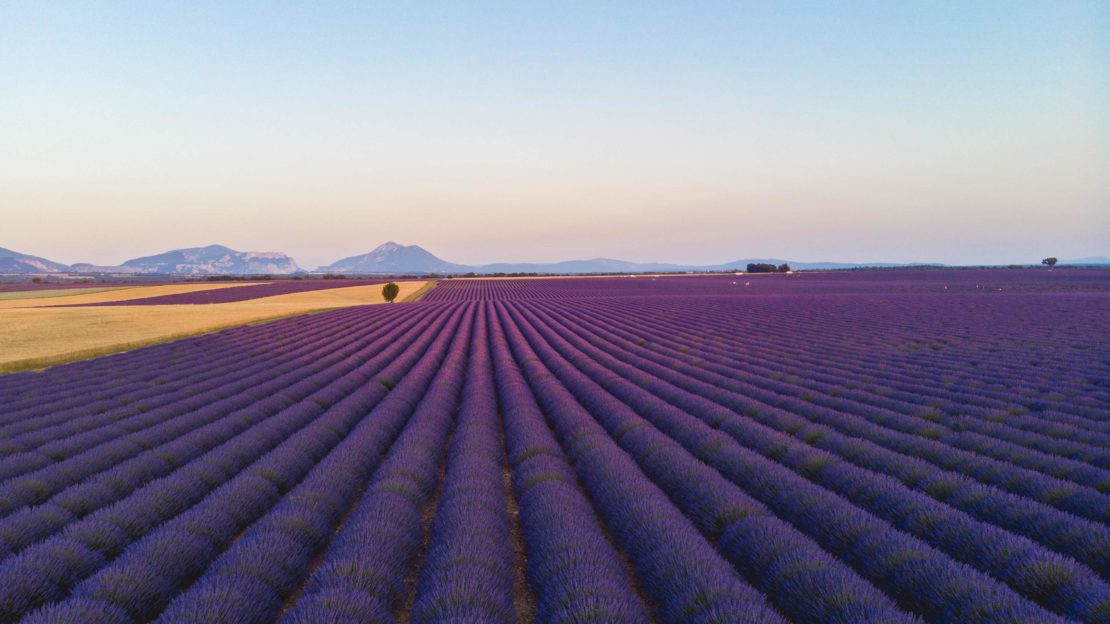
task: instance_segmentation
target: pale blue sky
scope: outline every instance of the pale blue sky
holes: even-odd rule
[[[286,251],[309,269],[390,240],[418,244],[457,262],[552,260],[600,256],[697,263],[762,255],[807,260],[1011,262],[1110,254],[1110,2],[556,2],[533,3],[13,2],[0,2],[0,245],[66,262],[112,263],[174,247],[221,243],[240,249]]]

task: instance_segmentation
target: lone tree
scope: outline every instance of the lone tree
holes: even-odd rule
[[[395,282],[390,282],[383,286],[382,293],[383,297],[386,301],[391,303],[395,300],[399,293],[399,287]]]
[[[1047,257],[1049,258],[1042,259],[1041,263],[1051,268],[1057,264],[1058,260],[1056,257]]]

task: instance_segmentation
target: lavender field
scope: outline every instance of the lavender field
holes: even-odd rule
[[[118,301],[112,301],[84,304],[78,304],[84,306],[118,306],[141,305],[213,304],[237,302],[293,293],[382,284],[390,281],[386,279],[359,279],[341,280],[320,279],[318,280],[285,280],[259,284],[250,284],[229,288],[212,289]]]
[[[243,327],[35,372],[0,375],[0,622],[55,623],[637,623],[1110,623],[1110,270],[892,271],[703,276],[441,281],[418,303],[355,307]]]

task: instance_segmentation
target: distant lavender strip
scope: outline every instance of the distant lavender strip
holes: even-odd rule
[[[46,290],[79,289],[88,289],[164,285],[170,283],[184,283],[179,282],[155,281],[157,280],[145,281],[135,280],[131,281],[101,282],[59,282],[47,281],[38,283],[32,282],[8,282],[0,283],[0,292],[20,292]]]
[[[289,280],[214,289],[120,301],[81,304],[81,307],[144,305],[214,304],[244,301],[272,296],[329,289],[372,285],[389,282],[385,279],[371,279],[367,280]],[[57,306],[59,307],[77,307],[75,306]]]

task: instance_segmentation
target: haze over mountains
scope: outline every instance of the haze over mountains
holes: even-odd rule
[[[417,245],[402,245],[390,241],[367,253],[348,257],[316,269],[314,273],[359,274],[446,274],[541,273],[564,274],[709,271],[745,270],[747,263],[789,264],[796,269],[842,269],[863,267],[944,266],[940,264],[901,264],[874,262],[852,263],[826,262],[799,262],[773,258],[746,258],[715,265],[688,265],[669,263],[644,263],[605,258],[544,263],[498,263],[479,265],[460,264],[443,260]],[[286,275],[306,273],[290,256],[281,252],[238,251],[221,245],[173,250],[160,254],[128,260],[119,265],[108,266],[79,263],[68,265],[44,258],[0,248],[0,274],[48,274],[55,273],[165,275]],[[1110,258],[1099,256],[1064,261],[1060,264],[1087,265],[1109,265]]]

